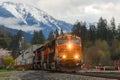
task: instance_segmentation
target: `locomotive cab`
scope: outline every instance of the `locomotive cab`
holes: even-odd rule
[[[57,51],[56,49],[57,53],[57,57],[59,61],[58,62],[61,67],[71,68],[80,67],[82,62],[82,50],[81,39],[79,37],[70,35],[65,36],[59,37],[58,37],[56,41],[58,42],[56,42],[57,44],[57,49],[56,47]]]

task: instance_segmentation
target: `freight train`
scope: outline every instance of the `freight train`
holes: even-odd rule
[[[71,35],[63,35],[58,37],[52,41],[42,45],[38,48],[33,51],[34,56],[30,58],[32,58],[31,65],[30,63],[28,67],[28,63],[25,63],[24,65],[27,70],[27,68],[38,69],[48,70],[52,70],[65,71],[63,70],[74,71],[80,69],[82,64],[83,59],[82,56],[82,45],[81,41],[82,42],[80,37]]]

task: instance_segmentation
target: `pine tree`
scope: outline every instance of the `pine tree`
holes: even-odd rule
[[[120,23],[118,26],[117,35],[117,39],[120,40]]]
[[[61,28],[61,32],[60,35],[64,35],[64,33],[62,29]]]
[[[81,36],[80,33],[81,33],[80,29],[81,31],[81,24],[82,23],[78,22],[73,26],[72,30],[72,34],[77,36]]]
[[[7,48],[8,47],[7,43],[4,39],[0,39],[0,48]]]
[[[116,30],[115,19],[113,17],[111,20],[111,29],[112,35],[111,33],[112,37],[110,38],[114,39],[116,36]]]
[[[19,30],[17,34],[13,36],[9,47],[12,51],[12,55],[14,58],[18,56],[19,55],[21,51],[25,49],[25,37],[23,40],[24,35],[23,37],[23,33],[22,30]]]
[[[51,41],[55,39],[53,31],[52,30],[49,34],[48,39],[46,40]]]
[[[38,41],[39,44],[43,44],[45,42],[45,38],[43,33],[41,29],[39,32]]]
[[[72,30],[72,34],[77,36],[81,37],[83,45],[85,45],[85,44],[88,39],[88,32],[86,27],[86,23],[84,22],[85,23],[81,22],[77,22],[74,26]]]
[[[31,43],[34,44],[38,44],[38,36],[39,36],[37,31],[34,31],[32,41]]]
[[[32,40],[32,44],[43,44],[45,42],[45,38],[43,33],[41,29],[38,33],[38,31],[34,31],[34,32]]]
[[[57,29],[56,30],[54,33],[56,38],[57,37],[59,36],[59,33]]]
[[[112,32],[115,33],[116,26],[115,23],[115,18],[112,18],[111,20],[111,24]]]
[[[97,24],[97,33],[98,39],[107,40],[107,20],[102,18],[102,16],[99,20],[99,22]]]
[[[89,36],[88,37],[90,41],[92,41],[94,43],[97,37],[96,34],[96,29],[95,25],[90,25],[89,30],[89,34],[88,32]]]
[[[9,45],[11,40],[11,35],[3,29],[0,29],[0,48],[8,48]],[[4,25],[0,25],[0,27],[4,27]]]
[[[8,44],[7,46],[6,36],[4,35],[4,31],[2,30],[0,30],[0,48],[7,48]]]
[[[117,33],[116,30],[115,19],[113,17],[110,22],[110,25],[108,25],[107,30],[105,35],[107,35],[107,39],[105,40],[110,44],[108,45],[112,45],[113,40],[117,37],[116,34]]]

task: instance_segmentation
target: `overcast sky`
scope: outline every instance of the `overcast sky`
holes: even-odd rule
[[[0,0],[0,2],[7,1],[17,2],[29,4],[41,9],[42,10],[46,12],[50,15],[57,19],[63,20],[67,22],[72,23],[74,24],[77,20],[80,21],[86,21],[92,23],[97,22],[100,17],[102,16],[102,17],[107,19],[109,22],[112,17],[116,18],[115,19],[117,24],[120,23],[120,0]]]

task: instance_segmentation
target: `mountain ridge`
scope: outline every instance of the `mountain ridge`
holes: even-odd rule
[[[4,3],[0,4],[0,17],[7,19],[7,18],[11,18],[11,22],[13,17],[14,18],[18,21],[14,22],[14,24],[11,23],[7,24],[7,27],[9,26],[10,29],[11,25],[13,29],[19,29],[17,28],[18,26],[21,30],[26,32],[30,34],[33,34],[33,31],[36,30],[42,30],[46,38],[47,38],[49,34],[51,31],[55,31],[56,29],[60,31],[61,30],[63,30],[65,32],[70,32],[72,28],[73,25],[64,21],[58,20],[54,18],[47,13],[43,11],[42,10],[37,8],[30,5],[28,5],[20,3],[6,2],[2,2]],[[30,29],[27,30],[25,26],[26,26]],[[8,22],[10,21],[6,21],[6,23]],[[4,22],[5,26],[6,26],[6,25]],[[16,27],[13,27],[14,26]]]

